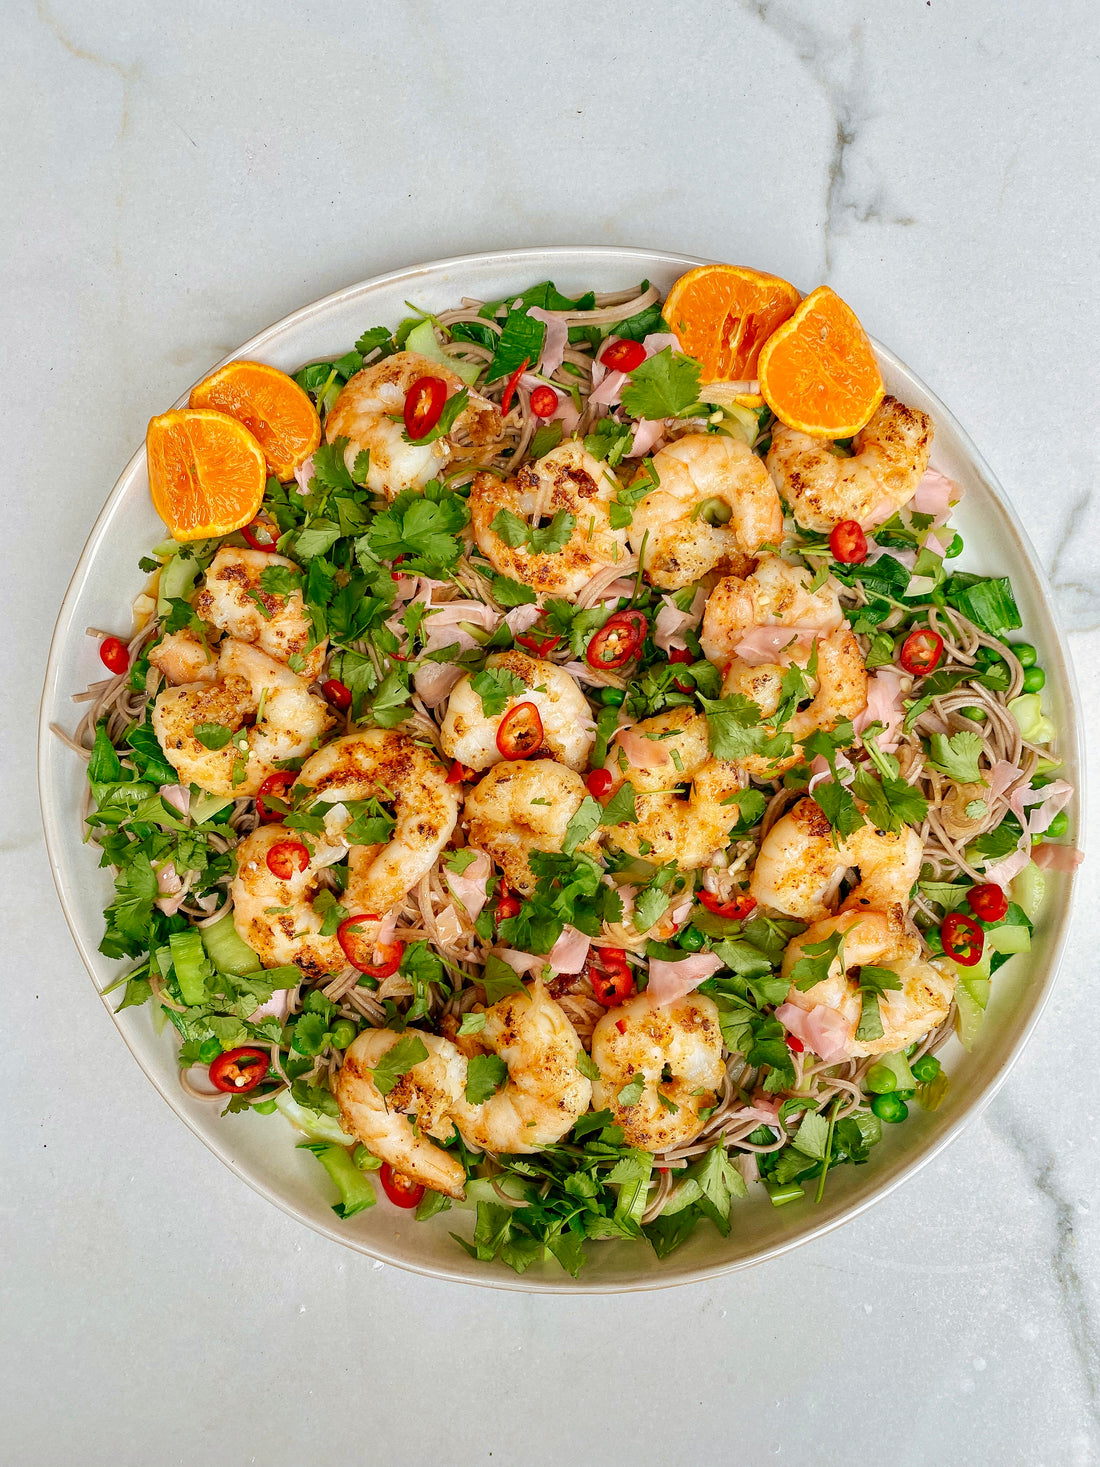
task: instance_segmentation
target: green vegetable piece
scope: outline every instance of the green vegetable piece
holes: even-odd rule
[[[388,1050],[383,1054],[372,1072],[373,1083],[381,1095],[388,1095],[403,1075],[428,1057],[428,1050],[419,1036],[410,1032],[405,1034]]]
[[[981,707],[973,705],[969,705],[958,710],[959,714],[963,717],[975,722],[984,723],[987,719],[988,715],[985,709]]]
[[[468,387],[473,386],[480,374],[481,364],[456,357],[445,352],[437,340],[431,319],[426,318],[409,332],[405,342],[405,348],[437,362],[458,376]]]
[[[690,952],[698,952],[704,947],[706,939],[703,933],[696,927],[692,925],[685,928],[679,935],[677,941],[680,947]]]
[[[358,1028],[353,1022],[347,1019],[339,1019],[331,1030],[330,1041],[333,1047],[340,1050],[346,1049],[354,1040],[358,1033]]]
[[[804,1195],[804,1189],[796,1182],[790,1182],[783,1184],[768,1182],[766,1188],[773,1206],[778,1207],[797,1200]]]
[[[373,1184],[355,1164],[346,1147],[324,1142],[300,1142],[300,1148],[312,1152],[325,1168],[340,1194],[340,1199],[333,1207],[333,1211],[341,1218],[345,1220],[374,1205],[376,1200]]]
[[[1026,642],[1009,644],[1013,653],[1024,668],[1031,668],[1037,664],[1037,650],[1034,645]]]
[[[1068,833],[1069,825],[1069,816],[1064,810],[1057,813],[1051,821],[1045,834],[1048,838],[1059,839]]]
[[[1040,666],[1032,666],[1027,668],[1024,674],[1022,686],[1025,694],[1034,694],[1039,692],[1044,688],[1046,681],[1045,671]]]
[[[219,972],[240,976],[256,972],[262,967],[260,957],[237,935],[232,913],[228,912],[211,925],[198,930],[207,955]]]
[[[169,939],[172,961],[183,1002],[190,1007],[203,1003],[206,995],[206,978],[212,975],[211,965],[207,959],[199,928],[190,928],[185,931],[170,934]]]
[[[872,1110],[874,1114],[884,1121],[891,1123],[900,1123],[908,1117],[908,1108],[904,1101],[896,1094],[882,1093],[877,1095],[872,1102]]]
[[[915,1079],[919,1082],[924,1083],[930,1081],[940,1074],[942,1069],[940,1061],[933,1054],[925,1054],[919,1059],[913,1062],[910,1068]]]
[[[1055,728],[1052,722],[1042,714],[1040,693],[1021,694],[1007,704],[1008,710],[1016,720],[1024,740],[1033,743],[1048,743],[1055,736]]]
[[[612,687],[604,687],[600,693],[600,700],[606,707],[618,707],[622,705],[625,700],[626,693],[623,689]]]
[[[868,1071],[864,1079],[865,1088],[875,1094],[887,1094],[894,1091],[897,1086],[897,1077],[894,1071],[890,1067],[875,1063]]]
[[[1035,921],[1041,908],[1045,892],[1045,874],[1032,861],[1012,882],[1010,887],[1012,898],[1021,908],[1030,921]]]

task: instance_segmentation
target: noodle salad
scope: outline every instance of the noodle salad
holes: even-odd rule
[[[656,288],[569,298],[545,281],[515,296],[367,329],[349,352],[286,377],[260,364],[233,363],[150,428],[150,486],[175,535],[150,551],[129,640],[92,629],[110,676],[79,696],[88,706],[69,744],[87,760],[86,830],[115,879],[100,952],[127,963],[119,1008],[148,1004],[177,1041],[181,1083],[191,1096],[295,1126],[345,1219],[385,1199],[424,1220],[453,1207],[474,1213],[456,1244],[519,1271],[551,1257],[574,1276],[598,1240],[641,1240],[663,1259],[702,1225],[728,1235],[741,1207],[822,1197],[834,1166],[867,1163],[887,1126],[945,1103],[950,1081],[936,1054],[953,1032],[971,1048],[999,966],[1028,948],[1048,869],[1074,869],[1056,741],[1009,580],[958,569],[957,486],[930,466],[935,423],[884,392],[872,359],[866,396],[844,432],[810,431],[786,401],[781,358],[823,293],[780,302],[767,339],[716,360],[680,288],[664,302]],[[205,472],[172,469],[173,434],[223,433],[256,495],[226,534],[179,508]],[[304,435],[281,452],[251,394],[292,405]]]

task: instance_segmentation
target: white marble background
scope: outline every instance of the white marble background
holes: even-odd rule
[[[7,1463],[397,1462],[413,1464],[701,1463],[1084,1464],[1100,1462],[1100,1243],[1095,960],[1100,934],[1095,900],[1082,902],[1058,991],[1025,1058],[983,1119],[915,1180],[855,1223],[779,1262],[689,1290],[605,1299],[523,1297],[435,1283],[371,1263],[305,1231],[236,1182],[163,1105],[130,1059],[79,964],[56,903],[40,836],[31,753],[35,707],[53,618],[86,532],[147,422],[225,352],[271,320],[338,286],[400,264],[494,246],[615,241],[759,264],[809,288],[827,279],[957,412],[1008,489],[1049,571],[1092,717],[1098,706],[1097,291],[1098,20],[1094,0],[900,0],[751,3],[440,3],[3,0],[2,12],[4,445],[3,874],[5,953],[0,1459]]]

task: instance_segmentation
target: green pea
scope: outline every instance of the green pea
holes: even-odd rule
[[[1037,663],[1037,649],[1031,644],[1022,642],[1015,644],[1010,644],[1012,650],[1023,667],[1027,668],[1032,667]]]
[[[908,1114],[908,1108],[905,1103],[894,1094],[880,1094],[875,1096],[871,1107],[874,1114],[884,1121],[891,1123],[899,1123],[905,1120]]]
[[[988,714],[984,708],[977,706],[966,706],[958,710],[960,716],[979,723],[986,721]]]
[[[897,1077],[894,1071],[888,1066],[880,1064],[874,1064],[868,1071],[865,1077],[866,1088],[874,1093],[884,1095],[895,1090],[897,1083]]]
[[[704,934],[694,926],[688,926],[679,934],[678,943],[680,947],[690,952],[697,952],[701,950],[705,941]]]
[[[251,1109],[254,1112],[267,1115],[273,1113],[277,1108],[274,1100],[264,1100],[252,1104]]]
[[[605,687],[601,690],[600,697],[601,702],[606,706],[618,707],[622,705],[625,699],[625,694],[624,690],[612,687]]]
[[[210,1065],[222,1052],[221,1042],[214,1038],[205,1040],[200,1047],[198,1057],[200,1062]]]
[[[1036,693],[1044,688],[1046,681],[1046,675],[1044,669],[1038,666],[1028,666],[1024,672],[1023,681],[1023,692],[1028,693]]]
[[[1065,811],[1060,811],[1052,820],[1046,832],[1047,837],[1058,839],[1066,835],[1069,827],[1069,817]]]
[[[331,1031],[331,1042],[334,1048],[345,1049],[352,1043],[358,1032],[357,1026],[351,1021],[347,1019],[340,1019],[334,1025]]]
[[[944,553],[946,559],[953,559],[959,556],[962,552],[964,548],[964,542],[960,533],[956,532]]]
[[[941,1071],[941,1064],[934,1055],[926,1054],[912,1064],[911,1069],[915,1078],[922,1083],[927,1083],[936,1077]]]

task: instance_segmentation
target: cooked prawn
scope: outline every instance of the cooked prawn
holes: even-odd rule
[[[609,827],[605,838],[624,852],[658,863],[675,862],[684,871],[705,866],[717,850],[726,848],[729,833],[740,817],[734,797],[744,783],[734,763],[716,759],[709,753],[707,719],[682,705],[643,721],[622,732],[606,763],[615,780],[613,792],[626,780],[634,786],[637,822]],[[678,787],[689,782],[690,790],[683,795]]]
[[[155,702],[151,723],[166,757],[184,783],[193,783],[210,793],[229,796],[253,796],[277,763],[305,756],[336,721],[324,700],[310,694],[305,680],[257,648],[230,638],[221,643],[215,679],[162,689]],[[195,737],[195,727],[205,724],[232,731],[233,736],[221,748],[208,748]]]
[[[804,567],[791,565],[776,555],[767,554],[760,557],[753,572],[746,577],[730,576],[719,582],[707,600],[700,638],[705,657],[724,668],[736,655],[740,643],[748,633],[759,627],[791,627],[793,638],[799,632],[829,632],[844,625],[839,584],[830,576],[817,591],[809,591],[814,576]]]
[[[718,1008],[706,995],[692,994],[661,1006],[644,992],[608,1012],[595,1024],[590,1052],[601,1074],[592,1087],[593,1108],[610,1110],[612,1123],[622,1127],[627,1145],[658,1153],[694,1141],[706,1123],[703,1113],[712,1108],[725,1073]],[[640,1096],[628,1104],[621,1099],[624,1090],[630,1090],[639,1075],[643,1082]]]
[[[148,653],[149,663],[162,673],[168,683],[174,685],[215,681],[218,670],[218,654],[189,628],[165,635]]]
[[[289,559],[262,551],[223,545],[214,556],[192,605],[199,617],[239,641],[253,644],[269,656],[285,663],[293,656],[302,661],[297,670],[310,682],[318,676],[324,661],[327,640],[309,649],[312,624],[300,590],[296,589],[286,594],[268,592],[261,587],[261,574],[274,566],[297,572],[300,568]]]
[[[644,555],[643,563],[651,583],[666,589],[679,589],[713,571],[742,574],[750,568],[748,558],[768,542],[776,544],[783,538],[783,514],[778,495],[761,459],[739,438],[693,432],[680,438],[653,456],[653,465],[660,483],[635,506],[628,538],[636,554]],[[646,476],[644,467],[635,482]]]
[[[486,1051],[498,1054],[507,1067],[507,1078],[497,1093],[478,1105],[468,1102],[463,1092],[452,1105],[451,1114],[466,1144],[497,1153],[526,1154],[558,1143],[589,1107],[593,1085],[577,1067],[583,1048],[574,1027],[559,1004],[549,995],[540,979],[519,992],[511,993],[487,1009],[485,1025],[478,1038]]]
[[[487,852],[501,869],[509,886],[526,894],[534,889],[535,877],[528,860],[532,850],[560,853],[567,827],[586,795],[584,781],[572,770],[549,759],[499,762],[466,794],[464,814],[467,819],[470,845]],[[594,855],[598,849],[598,836],[593,836],[578,848]]]
[[[423,376],[443,379],[451,396],[466,386],[455,372],[418,353],[405,351],[394,354],[355,373],[345,384],[328,415],[324,429],[327,443],[346,437],[345,461],[350,472],[360,452],[367,451],[371,457],[365,485],[373,492],[392,500],[405,489],[418,489],[441,472],[455,452],[453,439],[446,435],[429,444],[417,445],[407,441],[402,417],[407,391]],[[473,444],[486,444],[500,437],[503,422],[497,406],[470,390],[467,405],[455,421],[455,429],[464,429]]]
[[[780,707],[784,674],[793,663],[807,669],[806,680],[810,700],[784,720],[782,730],[795,738],[792,754],[775,759],[754,753],[735,761],[745,772],[760,778],[773,778],[802,761],[804,751],[798,741],[816,730],[830,730],[863,712],[867,704],[868,675],[860,645],[848,625],[826,634],[814,637],[808,646],[803,637],[782,655],[781,661],[752,665],[737,657],[726,668],[722,686],[723,695],[738,693],[756,702],[765,718],[770,718]]]
[[[781,971],[787,978],[806,947],[827,940],[839,932],[844,934],[843,950],[832,962],[826,979],[802,992],[792,984],[786,1002],[809,1012],[822,1004],[842,1017],[847,1030],[838,1035],[837,1057],[861,1057],[902,1050],[922,1037],[948,1017],[956,980],[945,968],[923,957],[919,938],[907,930],[899,907],[889,910],[846,911],[814,923],[788,944]],[[887,968],[901,981],[901,989],[883,991],[878,999],[883,1032],[878,1040],[855,1040],[863,1002],[858,983],[858,969],[865,965]]]
[[[303,766],[297,780],[314,791],[314,797],[332,806],[325,815],[325,834],[328,842],[345,842],[351,817],[346,802],[373,799],[392,807],[396,824],[386,845],[350,846],[348,883],[343,902],[356,914],[381,917],[400,901],[434,865],[457,823],[459,804],[458,787],[446,783],[446,770],[431,750],[407,734],[394,730],[372,729],[337,738],[311,756]]]
[[[322,872],[344,854],[341,847],[317,843],[305,869],[284,879],[274,875],[266,860],[273,848],[282,843],[302,844],[300,834],[280,824],[267,824],[248,835],[236,847],[237,870],[230,884],[234,925],[239,937],[258,955],[266,968],[296,964],[306,978],[315,979],[343,970],[348,963],[336,935],[321,936],[325,913],[315,910],[314,902],[325,886]]]
[[[610,527],[610,505],[620,486],[608,468],[586,452],[581,441],[570,438],[538,460],[524,464],[515,476],[504,481],[486,472],[474,477],[469,500],[472,524],[478,546],[497,571],[547,594],[573,596],[580,592],[598,571],[622,561],[628,553],[626,531]],[[566,543],[557,551],[536,553],[525,544],[512,546],[492,527],[495,518],[502,510],[534,526],[564,510],[573,520],[573,529]]]
[[[543,730],[543,743],[533,754],[544,754],[578,771],[585,769],[594,740],[595,728],[587,700],[573,677],[559,666],[515,650],[494,654],[486,660],[486,670],[519,679],[523,690],[509,694],[507,705],[497,714],[485,715],[481,697],[475,690],[470,675],[464,676],[453,688],[441,729],[441,742],[446,755],[475,770],[485,770],[505,757],[497,745],[498,730],[513,707],[528,701],[537,707]]]
[[[827,917],[844,872],[854,868],[859,871],[859,882],[844,902],[842,910],[891,912],[897,906],[903,914],[908,906],[910,891],[920,872],[924,844],[917,830],[905,825],[897,832],[881,830],[867,822],[845,838],[838,837],[823,812],[813,799],[805,796],[772,825],[762,842],[750,881],[750,891],[760,904],[803,921],[814,922]]]
[[[414,1181],[458,1200],[465,1196],[465,1171],[457,1156],[434,1144],[432,1139],[449,1141],[455,1132],[451,1113],[465,1086],[466,1062],[450,1040],[411,1027],[405,1033],[417,1035],[429,1054],[399,1078],[395,1086],[384,1097],[373,1082],[373,1071],[386,1052],[403,1036],[386,1028],[363,1031],[351,1044],[331,1085],[345,1130],[356,1136],[370,1152]]]
[[[863,429],[854,437],[851,457],[838,456],[831,443],[776,423],[766,465],[799,525],[810,530],[827,532],[841,521],[854,520],[866,528],[883,522],[912,498],[927,467],[933,438],[933,422],[925,413],[886,396]]]

